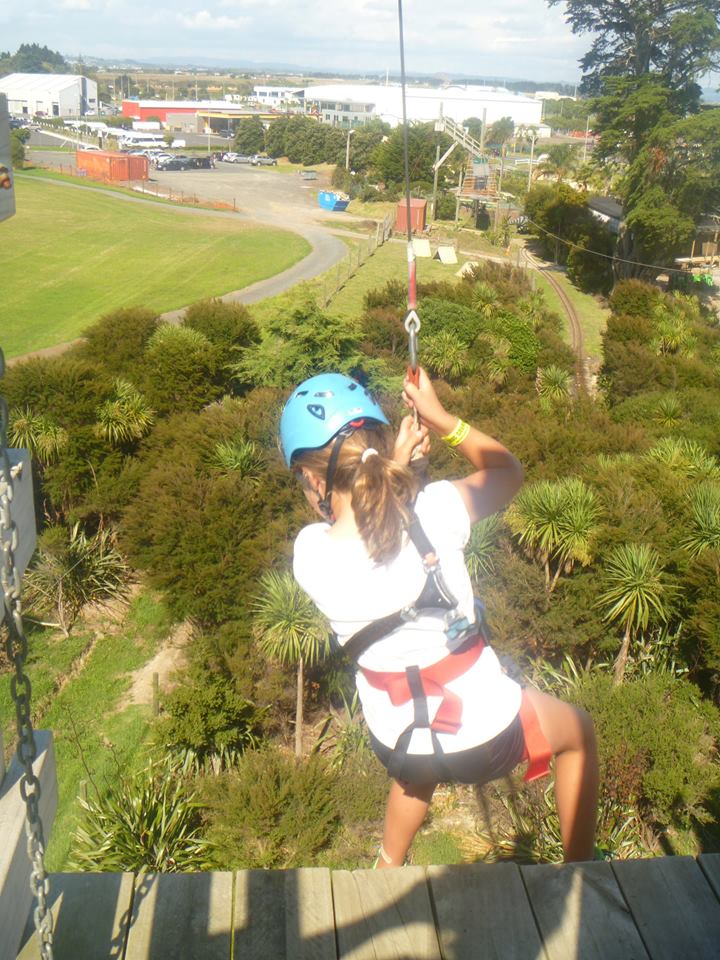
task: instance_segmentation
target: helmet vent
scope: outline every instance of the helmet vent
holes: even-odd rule
[[[335,395],[333,391],[328,390],[326,391],[319,391],[314,394],[315,397],[322,398],[331,398]]]

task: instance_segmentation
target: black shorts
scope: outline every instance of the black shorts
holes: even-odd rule
[[[459,752],[436,754],[408,754],[404,757],[396,779],[415,785],[437,782],[453,782],[481,785],[509,774],[522,760],[525,748],[524,735],[519,715],[517,715],[507,728],[491,740],[476,747]],[[370,731],[370,739],[373,750],[383,766],[387,769],[393,754],[392,750],[377,740]]]

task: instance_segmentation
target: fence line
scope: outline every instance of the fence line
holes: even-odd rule
[[[148,187],[149,181],[137,180],[117,180],[98,174],[92,176],[83,171],[79,171],[75,166],[58,163],[34,162],[35,167],[75,178],[80,181],[90,181],[108,186],[113,186],[129,190],[133,192],[182,205],[195,206],[200,206],[212,209],[237,211],[236,198],[231,202],[199,198],[196,193],[189,193],[169,187],[162,186],[154,182]]]
[[[374,231],[370,231],[367,240],[359,241],[356,251],[350,249],[343,259],[337,263],[334,281],[327,276],[323,284],[320,300],[321,307],[326,308],[349,281],[376,251],[381,246],[391,237],[394,223],[394,214],[389,214],[382,222],[378,222]]]

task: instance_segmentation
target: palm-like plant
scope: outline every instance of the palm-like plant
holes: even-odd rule
[[[548,594],[553,592],[562,573],[569,574],[577,562],[584,566],[593,562],[592,545],[600,512],[595,493],[579,478],[565,478],[557,482],[541,481],[526,487],[517,497],[506,513],[507,523],[527,552],[542,565],[545,573],[545,583]]]
[[[676,394],[672,393],[667,393],[658,400],[655,410],[655,420],[662,426],[666,428],[671,428],[677,425],[681,418],[683,413],[682,406]]]
[[[669,306],[662,302],[654,309],[655,336],[654,345],[659,355],[671,355],[690,352],[694,344],[694,339],[684,309],[680,306]]]
[[[57,462],[68,441],[68,435],[65,429],[52,422],[50,418],[43,414],[36,414],[28,406],[19,411],[14,411],[11,415],[8,435],[11,446],[19,448],[26,448],[41,466],[45,467]]]
[[[566,405],[570,401],[571,393],[571,375],[566,371],[556,365],[552,364],[544,368],[538,368],[536,378],[536,390],[540,399],[540,406],[547,411]]]
[[[605,589],[598,599],[596,604],[604,609],[603,620],[618,623],[624,632],[621,646],[614,665],[614,684],[622,683],[627,663],[631,639],[642,635],[652,622],[664,623],[668,621],[673,589],[663,575],[660,555],[649,545],[631,543],[618,546],[611,551],[605,563],[604,574]]]
[[[468,346],[450,331],[439,331],[426,339],[423,345],[423,360],[426,366],[435,374],[451,382],[456,381],[471,371],[471,364],[468,357]]]
[[[138,390],[131,383],[118,378],[115,382],[115,398],[107,401],[98,408],[96,429],[98,434],[106,439],[114,446],[120,446],[138,441],[149,432],[154,421],[154,413]]]
[[[547,307],[544,295],[541,290],[534,290],[521,299],[517,305],[517,311],[520,317],[529,321],[532,325],[534,332],[538,329],[544,319]]]
[[[109,530],[101,530],[92,537],[88,537],[77,522],[69,531],[61,527],[51,528],[43,535],[35,561],[24,576],[24,600],[31,612],[50,613],[55,616],[55,621],[43,625],[59,627],[67,637],[84,605],[91,603],[121,599],[127,595],[129,571],[125,560],[115,547]]]
[[[720,486],[715,483],[706,483],[697,487],[690,493],[688,498],[691,510],[689,528],[688,532],[681,542],[681,545],[694,559],[707,551],[712,551],[716,559],[716,572],[720,571]]]
[[[485,333],[478,336],[477,340],[488,344],[492,350],[492,355],[487,359],[483,361],[483,371],[489,382],[497,387],[504,385],[507,379],[512,363],[510,356],[512,345],[508,339],[499,335],[490,333]]]
[[[271,658],[283,664],[296,666],[296,701],[295,752],[298,757],[302,755],[304,664],[314,665],[327,654],[329,647],[329,631],[327,623],[307,595],[299,586],[289,572],[270,571],[265,573],[260,581],[261,592],[253,601],[253,630],[261,649]]]
[[[579,149],[576,145],[568,144],[561,144],[547,148],[547,158],[537,168],[538,174],[562,181],[569,178],[577,168],[579,157]]]
[[[472,304],[474,309],[482,316],[487,319],[491,319],[498,311],[500,304],[500,298],[498,293],[494,287],[485,281],[479,281],[475,285],[472,295]]]
[[[663,464],[671,469],[681,473],[691,479],[720,479],[720,465],[715,457],[711,456],[698,442],[682,437],[664,437],[645,454],[647,458]]]
[[[220,442],[216,445],[211,458],[211,464],[226,474],[235,473],[254,484],[260,481],[265,460],[262,451],[254,441],[242,439]]]
[[[493,556],[497,547],[497,539],[500,523],[499,514],[493,514],[473,524],[468,542],[465,548],[465,562],[471,578],[474,582],[478,581],[483,575],[487,576],[493,573],[494,567]]]

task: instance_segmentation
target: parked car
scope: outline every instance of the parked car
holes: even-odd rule
[[[197,157],[189,158],[188,165],[190,169],[212,169],[214,166],[214,159],[210,156]]]
[[[245,155],[234,153],[233,158],[231,162],[244,164],[247,163],[252,163],[252,157]]]
[[[234,131],[230,130],[222,130],[218,131],[217,135],[222,138],[231,139],[235,137]]]
[[[171,158],[157,162],[157,169],[160,171],[187,170],[189,165],[187,158],[177,157],[169,157]]]
[[[253,165],[256,166],[260,165],[265,166],[277,166],[277,159],[265,156],[254,155],[253,157],[249,158],[249,162]]]
[[[233,162],[233,158],[238,155],[235,152],[230,151],[223,153],[221,158],[223,162]]]

